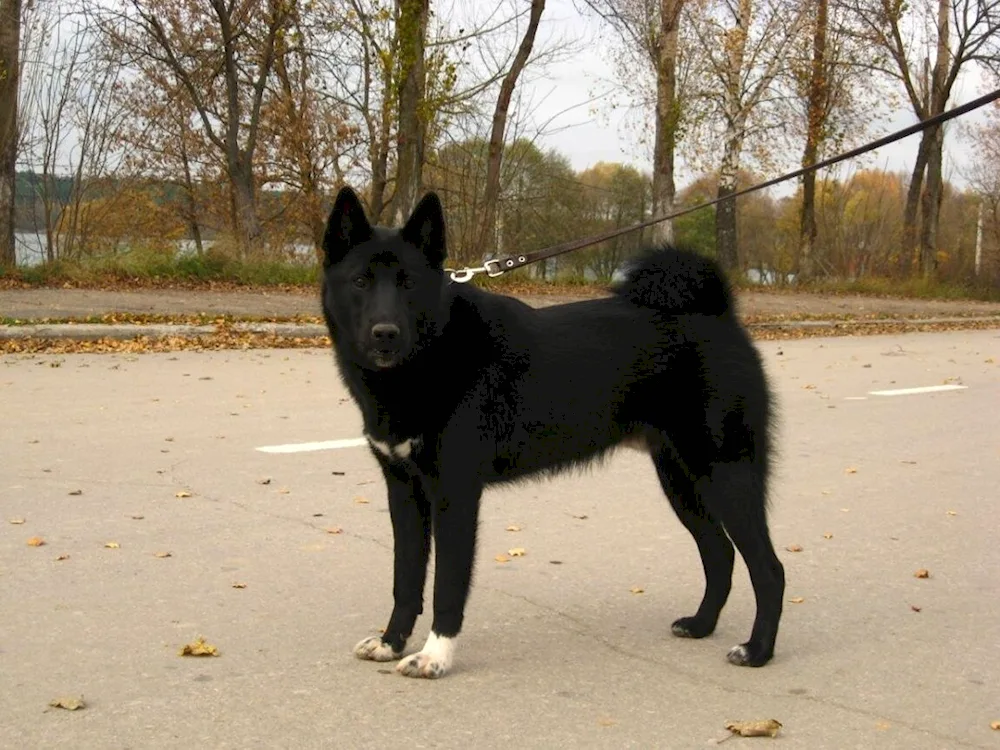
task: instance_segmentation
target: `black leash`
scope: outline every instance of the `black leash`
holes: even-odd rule
[[[526,265],[567,253],[642,229],[729,200],[751,193],[858,156],[968,113],[1000,98],[1000,88],[969,102],[921,121],[889,135],[844,153],[755,185],[736,191],[731,194],[665,215],[651,218],[641,222],[582,239],[566,242],[528,254],[521,254],[485,261],[482,267],[468,267],[458,270],[446,269],[452,281],[460,283],[468,282],[477,274],[484,273],[493,278]]]

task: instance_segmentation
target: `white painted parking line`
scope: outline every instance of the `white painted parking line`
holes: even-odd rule
[[[359,447],[366,446],[369,442],[364,438],[354,438],[317,442],[298,443],[279,445],[258,447],[256,450],[267,453],[293,453]]]
[[[910,395],[951,391],[967,389],[967,386],[954,384],[947,384],[943,385],[908,388],[876,391],[871,391],[869,395],[882,396],[891,396]]]

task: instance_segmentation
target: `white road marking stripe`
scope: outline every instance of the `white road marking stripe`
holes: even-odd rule
[[[942,392],[967,389],[968,386],[951,384],[909,388],[875,391],[871,391],[869,395],[884,396],[891,396],[908,395],[928,393]]]
[[[344,448],[362,447],[368,445],[368,441],[363,438],[344,439],[319,442],[313,442],[278,445],[258,447],[256,450],[267,453],[293,453],[326,450]]]

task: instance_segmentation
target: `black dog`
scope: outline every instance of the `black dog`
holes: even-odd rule
[[[635,263],[613,297],[534,310],[519,301],[450,281],[442,266],[446,256],[443,211],[435,194],[425,196],[402,229],[372,228],[356,195],[346,187],[338,195],[326,228],[322,302],[341,375],[363,414],[366,437],[384,473],[394,534],[394,607],[383,635],[365,639],[354,648],[358,658],[382,661],[400,658],[421,609],[432,535],[436,554],[432,633],[421,651],[401,661],[396,669],[407,676],[439,678],[450,669],[472,577],[480,496],[485,485],[584,464],[624,443],[647,450],[673,508],[698,545],[706,577],[706,592],[697,612],[672,624],[676,636],[698,638],[711,634],[730,591],[735,545],[748,565],[758,609],[749,641],[728,651],[730,663],[760,667],[772,657],[782,606],[785,573],[770,541],[765,512],[769,459],[769,391],[757,352],[734,315],[729,285],[713,263],[695,254],[668,249],[652,252]]]

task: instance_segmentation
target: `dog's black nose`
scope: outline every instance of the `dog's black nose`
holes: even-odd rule
[[[372,336],[376,342],[383,343],[393,343],[399,335],[400,331],[398,325],[387,323],[380,323],[373,326],[371,331]]]

